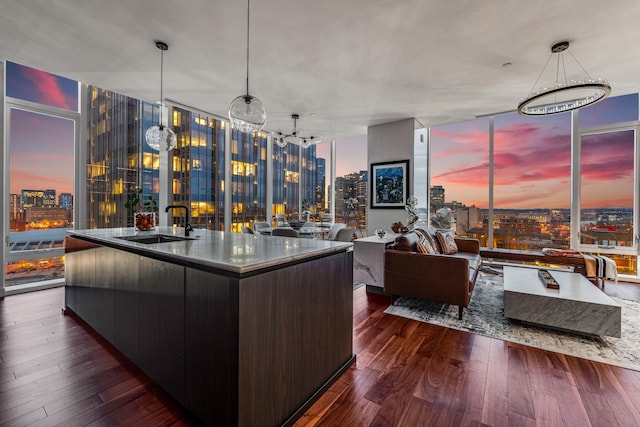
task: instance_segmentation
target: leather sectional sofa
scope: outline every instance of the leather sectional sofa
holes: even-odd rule
[[[444,255],[440,244],[434,245],[439,253],[421,253],[422,230],[414,230],[397,237],[395,243],[385,251],[384,284],[384,292],[392,296],[393,303],[400,296],[412,297],[442,303],[458,305],[459,309],[459,319],[462,318],[463,308],[469,305],[472,294],[481,264],[479,241],[475,239],[455,238],[456,253]],[[435,229],[428,229],[429,234],[435,238]]]

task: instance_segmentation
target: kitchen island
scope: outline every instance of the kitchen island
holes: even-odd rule
[[[272,426],[291,425],[330,384],[355,361],[352,346],[353,263],[350,243],[197,230],[185,241],[182,228],[160,227],[152,232],[136,232],[131,228],[70,231],[65,241],[66,273],[65,307],[95,330],[196,416],[208,425]]]

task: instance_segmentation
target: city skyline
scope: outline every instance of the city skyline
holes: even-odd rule
[[[541,118],[526,118],[513,113],[495,117],[494,150],[494,208],[565,208],[570,206],[571,151],[570,116],[565,114]],[[74,125],[72,121],[11,108],[10,133],[10,193],[17,193],[22,189],[46,187],[73,194],[74,164]],[[488,119],[466,122],[431,128],[431,184],[448,188],[447,199],[481,207],[488,207]],[[633,206],[633,147],[621,140],[605,135],[596,138],[588,157],[594,163],[583,163],[582,177],[590,187],[588,204],[583,203],[583,208]],[[78,83],[37,70],[7,63],[7,94],[12,97],[21,98],[68,110],[77,110]],[[336,141],[336,177],[367,169],[366,134]],[[614,107],[606,100],[595,106],[580,111],[580,126],[625,120],[620,113],[620,104]],[[628,120],[637,120],[638,98],[636,94],[622,97],[623,115],[630,111]],[[330,143],[317,144],[317,157],[330,158]]]
[[[545,117],[525,117],[513,113],[496,116],[494,123],[494,207],[515,209],[552,208],[570,208],[571,151],[570,113]],[[447,188],[447,201],[455,201],[484,208],[488,206],[489,156],[489,118],[431,128],[431,185],[441,185]],[[633,207],[633,144],[618,135],[608,133],[590,136],[588,146],[583,140],[582,177],[583,208],[604,207]],[[614,98],[615,108],[611,99],[580,111],[580,125],[585,127],[638,119],[638,94]]]

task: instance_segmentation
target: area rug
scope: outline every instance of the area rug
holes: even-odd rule
[[[521,344],[640,371],[640,303],[618,298],[612,298],[622,306],[622,338],[588,336],[548,329],[510,320],[503,316],[503,283],[501,275],[484,273],[479,274],[469,307],[465,308],[462,321],[458,319],[458,306],[441,304],[405,297],[399,298],[396,303],[385,310],[386,313],[482,335],[502,340]]]

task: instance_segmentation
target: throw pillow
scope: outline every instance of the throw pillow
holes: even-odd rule
[[[428,253],[437,254],[441,253],[439,249],[439,245],[434,241],[433,237],[429,232],[429,231],[421,228],[417,228],[414,230],[420,234],[420,235],[424,237],[425,243],[427,245],[431,247],[432,251]]]
[[[422,235],[420,235],[419,240],[416,246],[417,246],[417,252],[421,253],[430,254],[437,254],[437,253],[432,245],[429,240],[428,240]]]
[[[438,240],[442,249],[442,254],[454,254],[458,252],[458,248],[455,242],[455,239],[451,231],[447,231],[443,232],[438,230],[436,233],[436,237]]]

